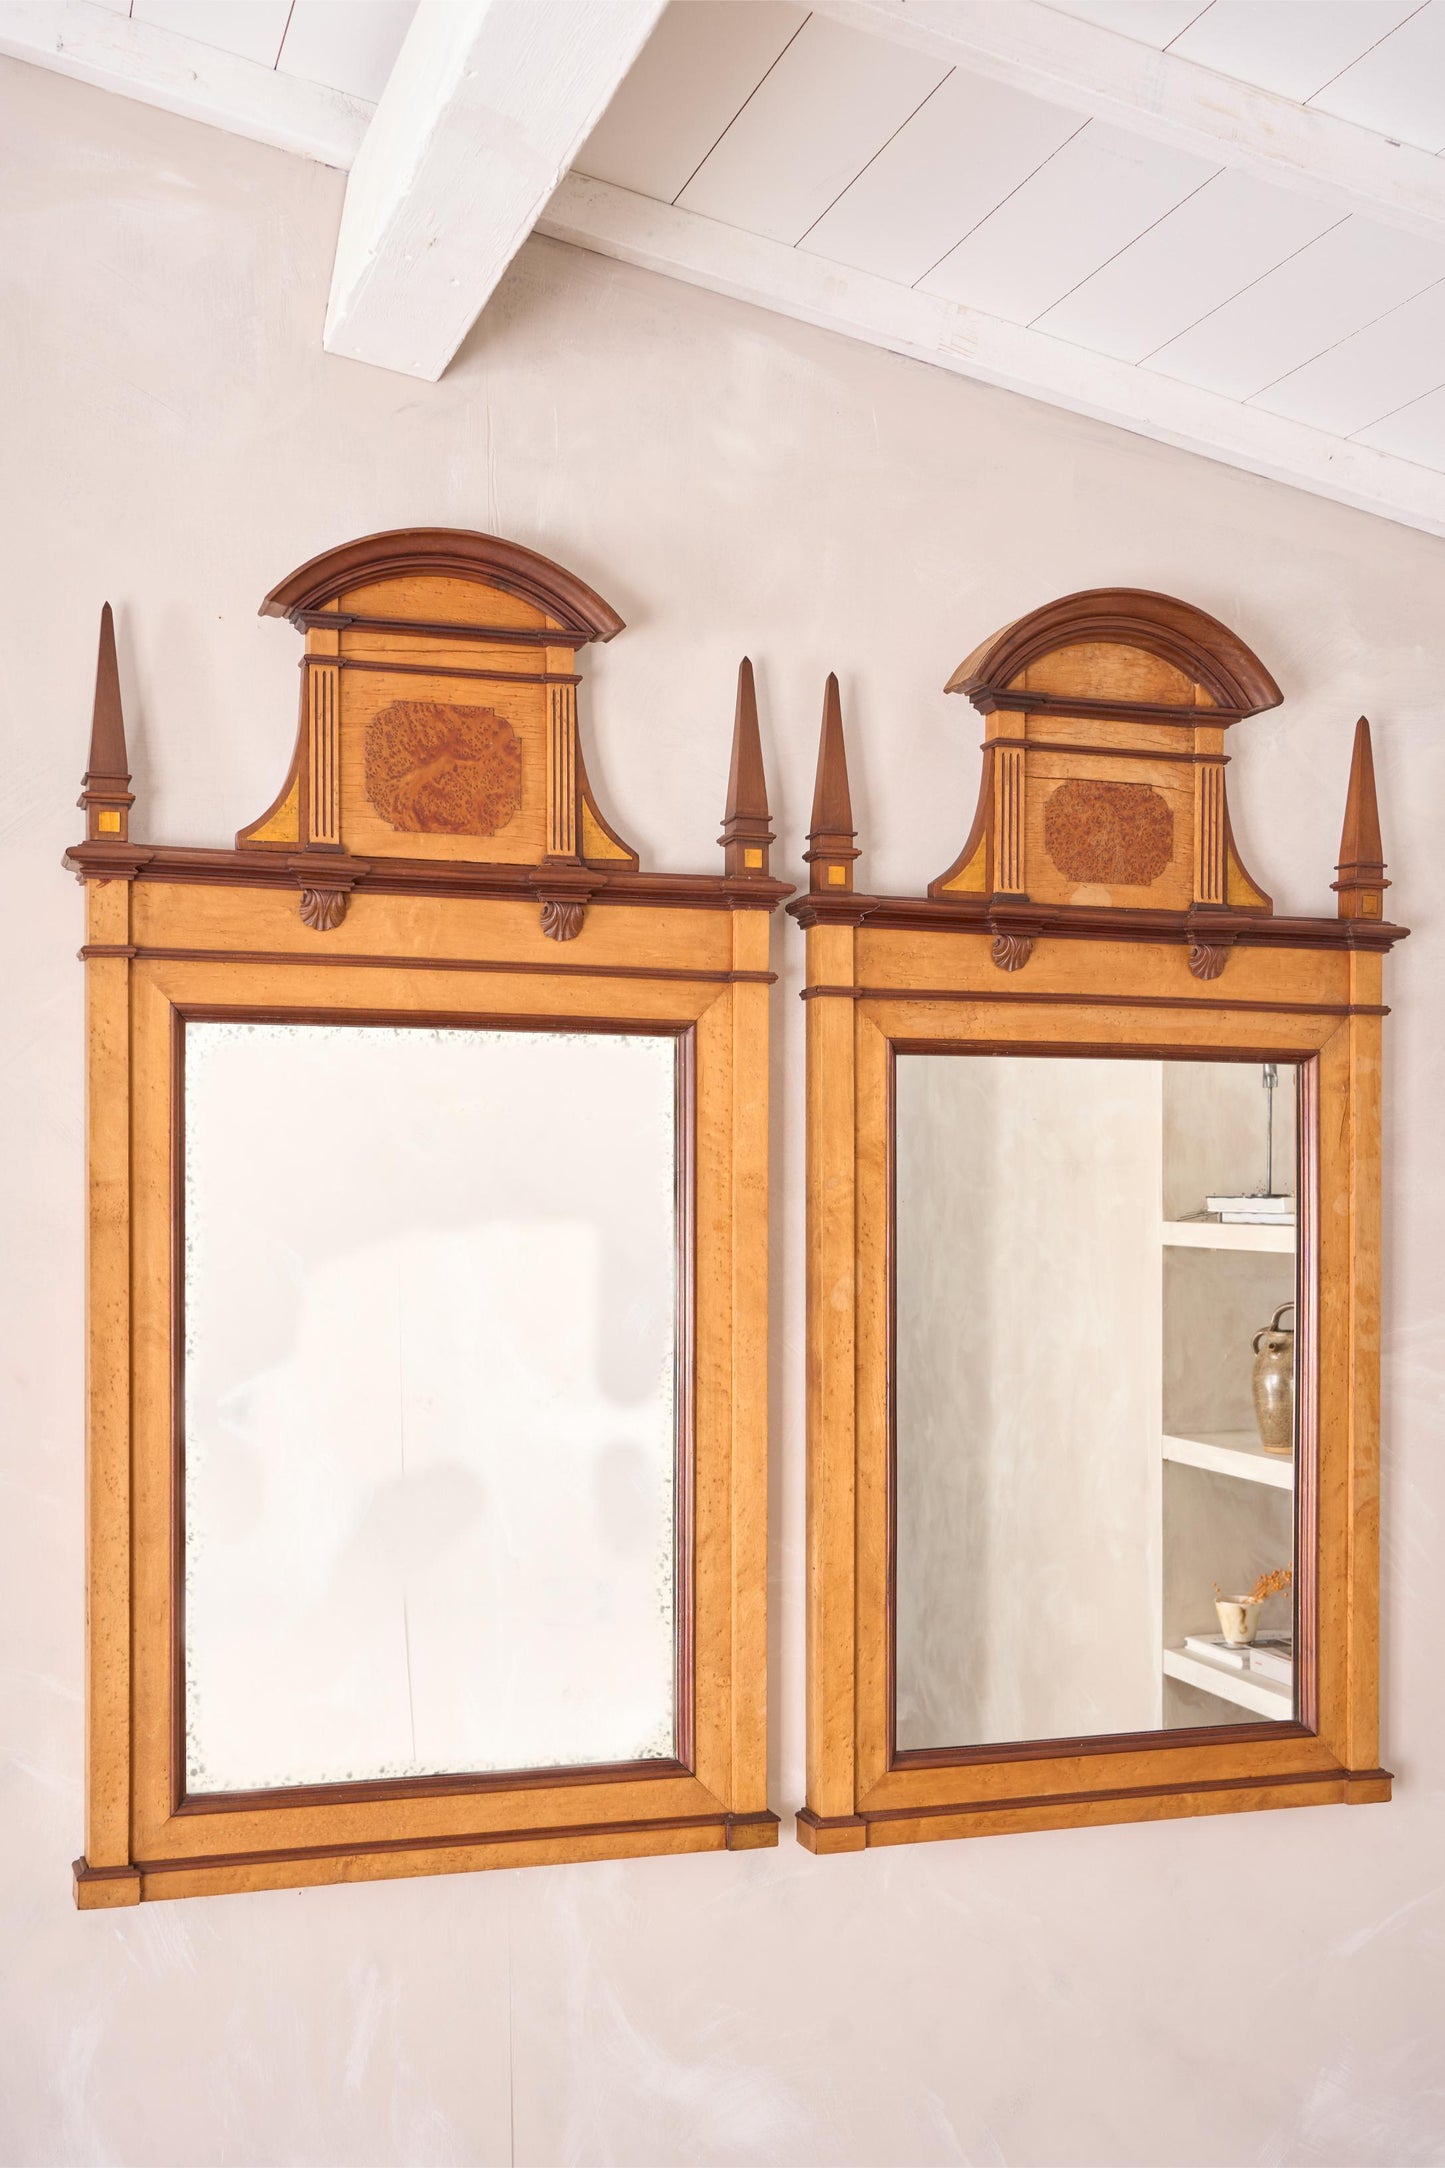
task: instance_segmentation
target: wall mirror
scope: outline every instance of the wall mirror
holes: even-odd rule
[[[679,1311],[690,1260],[691,1215],[677,1148],[687,1042],[677,1035],[322,1024],[192,1017],[184,1022],[184,1613],[188,1795],[455,1773],[681,1760],[675,1621],[688,1593],[679,1587]],[[326,1096],[333,1113],[320,1133],[297,1128],[294,1107]],[[283,1231],[253,1208],[267,1189],[294,1200]]]
[[[1357,729],[1332,919],[1284,919],[1240,858],[1224,793],[1227,731],[1281,697],[1262,666],[1224,626],[1172,598],[1114,590],[1065,598],[984,642],[952,680],[986,718],[980,806],[959,856],[923,897],[879,897],[860,890],[837,681],[828,682],[810,842],[811,892],[789,907],[807,928],[809,1112],[809,1779],[798,1835],[814,1851],[1102,1821],[1389,1797],[1377,1745],[1379,1099],[1382,955],[1404,930],[1388,922],[1368,725]]]
[[[88,892],[89,1224],[87,1831],[74,1885],[81,1906],[390,1875],[775,1843],[766,1789],[767,1027],[771,838],[751,667],[740,669],[719,873],[651,875],[603,817],[585,770],[577,719],[577,649],[622,630],[608,604],[559,566],[495,537],[416,529],[342,546],[291,575],[263,605],[305,635],[297,751],[275,802],[226,851],[137,844],[112,624],[104,613],[82,841],[67,858]]]
[[[1296,1556],[1296,1442],[1301,1393],[1292,1314],[1298,1314],[1295,1140],[1299,1064],[899,1049],[894,1054],[894,1718],[898,1753],[1293,1718]],[[1265,1584],[1273,1586],[1246,1615],[1249,1645],[1227,1642],[1217,1608]]]

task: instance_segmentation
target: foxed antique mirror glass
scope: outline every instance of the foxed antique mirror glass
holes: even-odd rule
[[[184,1028],[186,1790],[191,1794],[460,1772],[626,1763],[676,1756],[678,1310],[691,1200],[678,1194],[677,1110],[682,1046],[677,1036],[189,1019]],[[319,1134],[295,1122],[295,1107],[326,1100],[332,1112]],[[283,1230],[253,1207],[263,1193],[291,1199]]]
[[[1243,862],[1224,793],[1231,732],[1282,697],[1259,660],[1216,619],[1163,595],[1108,589],[1049,604],[982,644],[951,680],[986,719],[978,811],[956,859],[921,897],[873,896],[860,884],[837,681],[828,683],[810,840],[811,892],[789,907],[807,929],[809,1144],[809,1774],[799,1838],[817,1852],[1016,1829],[1389,1797],[1377,1740],[1379,1145],[1383,954],[1405,930],[1388,922],[1369,729],[1356,730],[1332,917],[1285,918]]]
[[[577,719],[578,650],[622,631],[617,614],[579,579],[517,544],[449,530],[409,530],[341,546],[292,574],[262,606],[304,634],[299,733],[289,775],[231,852],[136,843],[111,614],[104,612],[83,841],[68,856],[86,886],[89,1061],[88,1758],[86,1845],[74,1878],[82,1907],[254,1888],[776,1842],[766,1791],[767,1029],[771,838],[751,665],[740,670],[719,872],[651,875],[603,817],[585,770]]]

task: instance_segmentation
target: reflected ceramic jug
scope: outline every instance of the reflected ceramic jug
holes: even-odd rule
[[[1266,1452],[1283,1456],[1292,1453],[1294,1428],[1294,1327],[1284,1328],[1281,1321],[1285,1313],[1295,1308],[1292,1300],[1278,1306],[1269,1325],[1255,1334],[1252,1344],[1255,1356],[1252,1379],[1253,1400],[1260,1439]]]

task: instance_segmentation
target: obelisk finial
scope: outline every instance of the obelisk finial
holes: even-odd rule
[[[87,815],[87,840],[124,841],[128,833],[128,813],[133,801],[120,690],[112,611],[108,602],[102,609],[93,716],[88,763],[78,804]]]
[[[855,845],[839,689],[836,675],[830,673],[825,690],[819,755],[806,861],[810,867],[810,886],[813,891],[850,892],[853,886],[853,864],[860,854]]]
[[[769,872],[769,848],[774,838],[771,828],[761,746],[753,671],[750,659],[744,658],[739,667],[734,730],[723,828],[719,840],[725,852],[725,874],[765,879]]]
[[[1353,746],[1347,801],[1336,880],[1332,886],[1337,895],[1337,916],[1347,919],[1383,917],[1383,891],[1390,885],[1385,876],[1369,723],[1363,716],[1357,723]]]

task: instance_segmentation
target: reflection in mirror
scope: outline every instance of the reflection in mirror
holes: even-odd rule
[[[188,1793],[667,1758],[676,1752],[675,1671],[679,1253],[677,1102],[681,1043],[674,1035],[190,1020],[184,1039],[184,1663]]]
[[[895,1070],[895,1725],[899,1752],[1288,1719],[1294,1714],[1296,1155],[1298,1069],[1284,1063],[899,1052]]]

